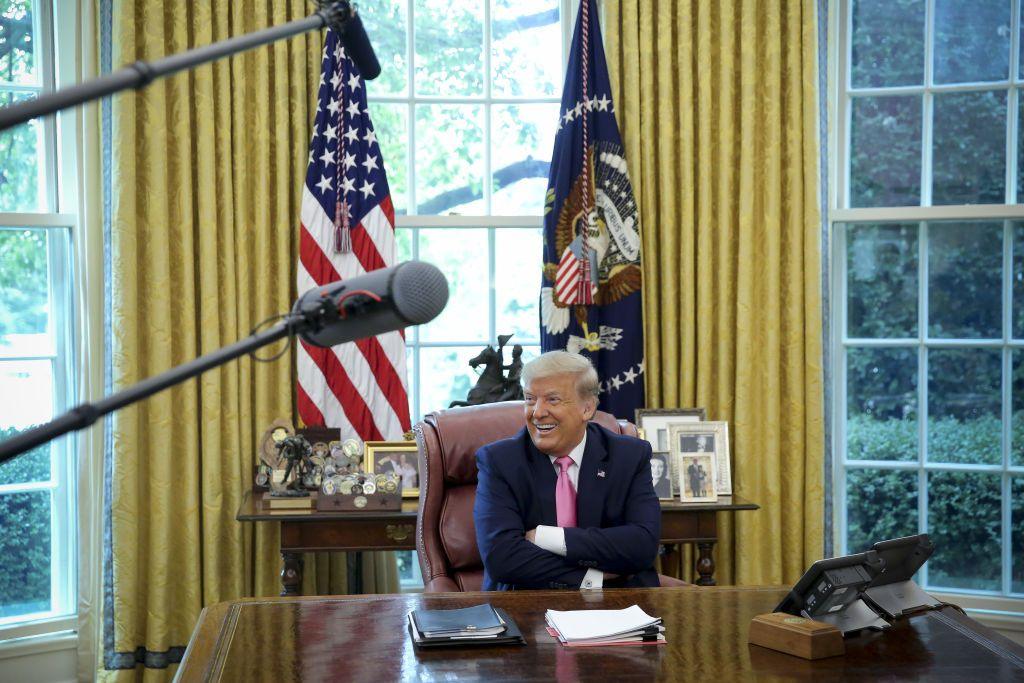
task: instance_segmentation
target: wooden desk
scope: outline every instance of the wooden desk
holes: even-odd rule
[[[280,549],[284,563],[282,574],[282,596],[296,596],[301,594],[303,564],[301,553],[323,551],[413,550],[418,502],[414,500],[405,501],[401,512],[318,512],[314,510],[270,510],[262,508],[250,492],[246,492],[236,517],[238,521],[281,522]],[[757,510],[759,506],[739,496],[723,497],[715,503],[684,503],[662,501],[661,542],[674,548],[663,562],[663,568],[682,566],[677,544],[696,543],[699,553],[696,562],[699,585],[715,585],[712,550],[717,540],[717,516],[720,511]]]
[[[746,643],[751,617],[771,610],[786,592],[779,588],[689,587],[678,588],[532,592],[350,596],[334,598],[271,598],[223,603],[204,609],[178,672],[180,681],[362,681],[435,680],[537,681],[693,679],[730,681],[780,678],[809,680],[952,679],[971,681],[1020,680],[1024,675],[1024,649],[950,608],[902,621],[888,631],[847,639],[845,656],[808,661]],[[464,607],[485,602],[507,609],[529,643],[524,647],[471,648],[416,653],[406,631],[406,615],[411,609]],[[545,609],[620,609],[634,604],[664,619],[668,645],[638,647],[564,648],[544,631]]]

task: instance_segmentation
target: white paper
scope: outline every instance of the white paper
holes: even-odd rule
[[[565,611],[547,610],[546,615],[547,622],[568,642],[598,638],[604,638],[639,630],[660,624],[660,619],[646,614],[637,604],[621,610],[583,610]]]

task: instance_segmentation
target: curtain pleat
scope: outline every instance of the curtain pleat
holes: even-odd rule
[[[640,209],[643,244],[647,406],[652,407],[706,407],[709,419],[729,421],[734,492],[761,505],[760,511],[720,515],[715,577],[720,583],[771,584],[794,582],[822,552],[824,440],[818,179],[816,7],[812,0],[607,0],[605,4],[607,47],[616,107]]]
[[[116,390],[242,339],[268,317],[289,310],[294,300],[300,190],[305,177],[308,144],[320,71],[323,32],[313,32],[166,78],[135,94],[126,92],[111,99],[111,201],[110,211],[112,367]],[[294,357],[289,353],[276,362],[234,361],[115,414],[110,511],[112,589],[106,615],[112,617],[113,653],[136,653],[140,648],[157,662],[172,648],[185,646],[203,606],[240,597],[277,595],[280,590],[279,525],[242,523],[234,519],[244,491],[250,488],[259,435],[275,417],[294,417]],[[310,15],[312,8],[305,0],[112,0],[112,64],[117,65],[164,56]],[[306,555],[304,591],[343,594],[347,589],[345,554]],[[364,559],[364,588],[374,593],[398,589],[393,554],[367,554]],[[137,677],[138,669],[100,672],[103,678]],[[146,678],[168,678],[176,668],[144,670]],[[279,345],[256,353],[265,357],[280,349]]]

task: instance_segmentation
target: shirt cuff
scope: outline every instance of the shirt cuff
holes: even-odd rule
[[[603,589],[603,579],[604,575],[603,571],[593,568],[587,570],[580,586],[581,590],[588,590]]]
[[[536,526],[535,543],[538,547],[558,555],[565,557],[567,553],[563,528],[543,525]]]

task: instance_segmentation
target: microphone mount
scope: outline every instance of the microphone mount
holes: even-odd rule
[[[349,0],[320,1],[316,11],[308,17],[240,36],[234,37],[172,55],[150,62],[138,61],[97,78],[41,95],[35,99],[0,108],[0,132],[42,116],[51,115],[66,109],[101,99],[127,89],[142,89],[157,79],[235,54],[311,31],[330,27],[343,36],[349,24],[357,18]]]

